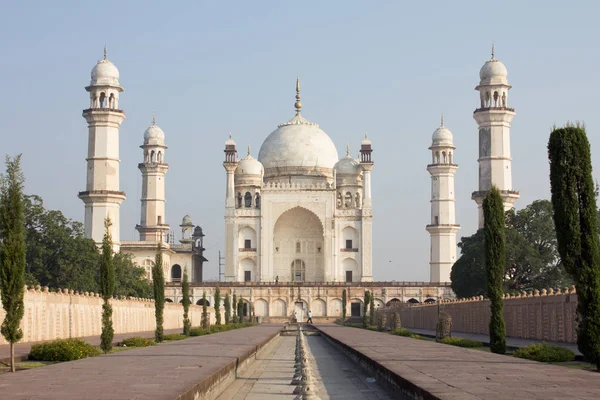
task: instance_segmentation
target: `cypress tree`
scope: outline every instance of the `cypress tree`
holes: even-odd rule
[[[24,179],[20,166],[21,154],[11,159],[7,155],[6,160],[6,175],[2,176],[1,185],[0,212],[0,239],[2,244],[0,248],[0,295],[3,307],[6,313],[0,329],[3,336],[10,344],[11,371],[15,373],[14,344],[24,336],[19,324],[24,314],[24,294],[26,257],[24,203],[23,192]]]
[[[342,293],[342,318],[343,322],[345,322],[347,313],[346,310],[347,298],[346,289],[344,289]]]
[[[492,352],[500,354],[506,354],[506,332],[503,314],[503,281],[506,257],[505,250],[505,215],[503,202],[499,190],[493,185],[490,191],[485,198],[483,202],[484,224],[484,237],[485,259],[487,278],[487,293],[490,300],[491,314],[489,329],[490,333],[490,348]]]
[[[549,137],[548,150],[550,165],[551,199],[553,207],[558,249],[564,269],[574,278],[578,298],[577,313],[578,326],[577,333],[578,347],[582,354],[600,370],[600,260],[598,252],[598,221],[592,171],[590,147],[584,127],[577,124],[554,129]]]
[[[233,312],[233,323],[237,323],[238,322],[237,309],[237,298],[236,294],[233,294],[233,302],[232,306]]]
[[[164,330],[163,330],[165,298],[164,291],[164,276],[161,244],[157,246],[154,265],[152,271],[155,306],[155,314],[156,322],[155,339],[157,343],[163,342],[164,336]]]
[[[244,322],[243,307],[243,299],[241,295],[239,299],[238,298],[237,311],[238,319],[240,323]]]
[[[229,324],[231,321],[231,301],[229,293],[226,293],[225,298],[225,305],[224,303],[225,311],[225,324]]]
[[[221,300],[220,295],[220,289],[218,283],[216,286],[214,300],[215,300],[214,307],[216,320],[216,324],[217,326],[221,325],[221,321],[220,304]]]
[[[209,326],[209,319],[207,307],[206,291],[203,291],[203,295],[202,300],[203,304],[202,306],[201,327],[206,330]]]
[[[364,294],[363,313],[362,318],[362,322],[363,328],[367,328],[368,326],[368,306],[370,302],[369,293],[369,292],[365,290]]]
[[[112,239],[110,231],[112,224],[108,216],[104,221],[105,229],[102,245],[102,251],[100,271],[100,278],[101,292],[103,300],[102,311],[102,323],[101,342],[100,346],[104,353],[108,353],[112,348],[112,343],[114,336],[114,331],[112,321],[112,308],[110,300],[114,293],[115,281],[115,272],[113,260],[113,248]]]
[[[370,325],[373,326],[375,325],[375,320],[374,301],[374,296],[372,291],[370,294],[370,304],[369,302],[370,308]]]
[[[183,317],[183,335],[189,335],[191,328],[191,322],[189,318],[190,297],[189,292],[189,282],[188,278],[187,269],[184,269],[183,275],[182,288],[182,298],[183,312],[184,310]]]

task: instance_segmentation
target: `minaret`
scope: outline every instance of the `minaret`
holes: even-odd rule
[[[431,190],[431,221],[425,228],[430,234],[430,282],[450,282],[450,275],[451,269],[456,260],[456,234],[460,229],[460,225],[456,224],[455,215],[454,176],[458,168],[453,159],[454,152],[453,137],[451,131],[444,126],[444,120],[442,115],[441,125],[432,135],[432,144],[429,148],[432,152],[432,163],[426,167],[431,176],[432,183]]]
[[[118,107],[120,93],[124,90],[119,83],[119,73],[115,65],[106,58],[106,45],[104,51],[104,58],[98,62],[92,70],[90,85],[85,88],[90,94],[90,107],[82,112],[88,124],[88,149],[86,190],[79,193],[78,197],[85,203],[85,237],[93,239],[99,247],[102,242],[105,230],[104,221],[109,216],[112,222],[111,231],[114,252],[120,249],[120,204],[126,197],[125,193],[119,190],[119,132],[120,126],[125,117],[125,112]]]
[[[140,241],[165,242],[165,233],[169,231],[170,227],[166,224],[165,211],[165,176],[168,170],[168,164],[164,162],[165,151],[167,147],[165,144],[165,135],[161,128],[157,126],[155,118],[153,116],[152,125],[145,130],[144,137],[144,144],[140,146],[143,150],[143,162],[137,165],[142,174],[141,217],[140,224],[135,227],[140,232]]]
[[[225,252],[225,281],[235,281],[237,276],[236,271],[235,258],[235,245],[237,242],[237,232],[234,232],[235,224],[235,197],[234,174],[238,166],[238,162],[236,144],[230,132],[229,138],[225,143],[225,160],[223,164],[227,174],[226,191],[226,207],[225,218],[226,230],[225,235],[226,239]]]
[[[362,213],[362,232],[361,236],[362,240],[361,246],[362,252],[362,276],[361,280],[369,282],[373,281],[372,264],[372,209],[371,186],[371,171],[374,165],[372,158],[372,151],[371,141],[365,132],[365,137],[361,143],[360,156],[360,166],[363,172],[363,190]]]
[[[511,87],[507,79],[507,70],[503,63],[496,59],[494,55],[494,46],[492,45],[492,58],[484,64],[480,71],[480,84],[474,89],[480,91],[480,108],[476,109],[473,116],[479,127],[479,190],[472,193],[472,199],[478,204],[478,228],[483,228],[483,217],[482,202],[493,184],[500,190],[505,210],[512,208],[519,197],[519,192],[512,189],[512,178],[510,144],[510,124],[515,114],[514,108],[508,108],[508,92]]]

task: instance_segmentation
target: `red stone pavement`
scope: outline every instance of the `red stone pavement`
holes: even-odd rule
[[[479,399],[541,399],[548,400],[583,399],[596,400],[600,399],[600,373],[553,365],[448,345],[355,328],[332,325],[316,325],[322,332],[336,340],[350,347],[394,373],[420,387],[440,399],[464,400]]]
[[[252,351],[280,332],[282,325],[261,325],[197,337],[80,360],[55,364],[40,368],[0,375],[0,400],[25,399],[59,399],[63,400],[100,399],[104,400],[145,399],[174,399],[215,374],[224,367]]]

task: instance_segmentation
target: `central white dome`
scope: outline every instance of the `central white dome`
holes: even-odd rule
[[[299,113],[291,120],[282,124],[266,138],[261,147],[258,158],[266,170],[283,167],[308,169],[321,168],[332,169],[339,159],[336,147],[330,137],[315,124],[306,120]]]

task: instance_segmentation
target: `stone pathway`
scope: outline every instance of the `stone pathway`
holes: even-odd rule
[[[30,343],[17,343],[15,346],[15,357],[17,361],[26,360],[31,350],[32,345],[41,343],[43,342],[34,342]],[[123,339],[135,336],[140,336],[146,338],[154,338],[155,334],[154,331],[145,331],[143,332],[137,332],[118,334],[114,336],[113,343],[115,345]],[[7,345],[0,345],[0,363],[10,363],[10,345],[6,344]],[[100,335],[94,336],[79,338],[94,346],[100,346]],[[182,329],[164,330],[164,334],[175,334],[182,333]]]
[[[542,343],[542,341],[531,339],[516,338],[512,337],[507,337],[506,339],[508,347],[517,348],[523,348],[535,343]],[[479,341],[489,345],[489,335],[476,334],[460,332],[452,332],[452,336]],[[577,344],[573,343],[545,341],[549,345],[563,347],[572,350],[575,354],[580,356],[581,354],[578,349]],[[405,328],[408,330],[417,334],[435,337],[436,333],[434,330],[411,328]]]
[[[352,348],[366,358],[372,360],[393,373],[424,390],[426,395],[445,400],[457,400],[488,399],[492,400],[519,399],[535,399],[554,400],[575,399],[596,400],[600,398],[600,374],[593,372],[552,365],[469,349],[360,329],[333,325],[318,325],[319,329],[332,338]]]
[[[142,399],[146,400],[173,399],[190,391],[198,385],[216,382],[223,378],[223,368],[230,368],[234,374],[239,359],[253,353],[258,346],[262,346],[279,333],[282,325],[261,325],[182,340],[143,348],[139,348],[107,355],[51,365],[44,367],[0,376],[0,399],[5,400],[21,399],[108,400]]]
[[[290,385],[294,372],[294,361],[296,341],[296,336],[280,336],[255,362],[250,368],[239,375],[237,380],[216,400],[248,400],[293,399],[297,396],[292,393],[296,386]],[[359,366],[353,363],[335,348],[329,344],[320,336],[307,336],[307,344],[310,349],[309,362],[313,370],[313,374],[316,380],[317,394],[320,399],[359,400],[371,399],[376,400],[391,399],[384,390],[376,383],[367,382],[368,377]]]

